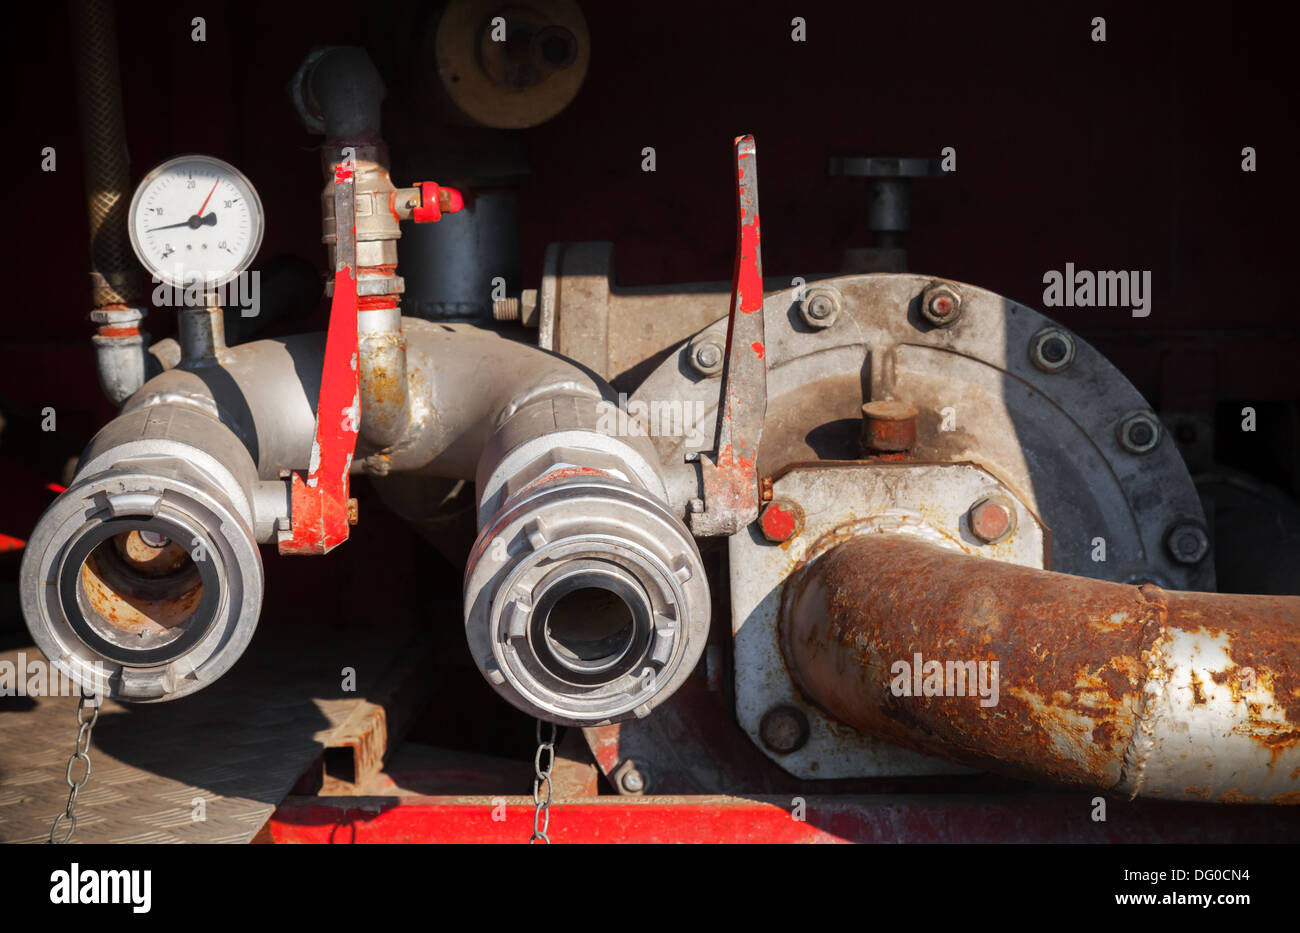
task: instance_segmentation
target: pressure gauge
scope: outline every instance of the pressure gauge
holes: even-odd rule
[[[200,286],[208,291],[233,280],[250,265],[259,250],[263,234],[264,218],[261,202],[251,183],[240,171],[222,160],[202,155],[182,155],[159,164],[142,179],[131,201],[128,217],[129,238],[137,257],[155,279],[178,288]]]

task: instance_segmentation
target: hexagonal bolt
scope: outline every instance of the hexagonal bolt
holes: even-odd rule
[[[708,377],[715,376],[721,373],[723,368],[725,349],[721,342],[713,335],[694,339],[688,349],[688,356],[690,364],[695,371],[701,375]]]
[[[955,323],[962,315],[962,296],[957,290],[946,284],[934,284],[922,293],[920,307],[922,316],[932,324],[938,327],[948,327]]]
[[[841,298],[835,290],[825,287],[814,287],[807,291],[804,299],[800,304],[800,314],[805,324],[811,328],[822,329],[832,326],[840,313],[842,306]]]
[[[1134,454],[1144,454],[1154,449],[1161,439],[1161,425],[1154,413],[1147,411],[1135,411],[1129,413],[1122,418],[1116,429],[1118,441],[1123,449]]]
[[[1000,496],[987,496],[976,501],[968,510],[968,520],[972,534],[983,543],[990,544],[998,543],[1010,536],[1015,530],[1017,522],[1015,508],[1008,500]]]
[[[1177,563],[1190,566],[1198,563],[1206,557],[1211,546],[1207,532],[1199,523],[1188,521],[1175,523],[1165,535],[1165,545],[1170,557]]]
[[[810,729],[808,719],[802,711],[790,705],[781,705],[769,709],[763,716],[760,723],[760,738],[766,747],[777,754],[789,754],[803,747],[809,739]]]
[[[802,530],[804,522],[804,512],[797,503],[784,499],[774,499],[764,507],[759,519],[761,533],[771,543],[782,543],[794,537]]]
[[[1045,373],[1057,373],[1070,366],[1075,356],[1075,342],[1072,335],[1062,329],[1054,327],[1048,327],[1041,330],[1031,339],[1029,347],[1029,357],[1034,366]]]

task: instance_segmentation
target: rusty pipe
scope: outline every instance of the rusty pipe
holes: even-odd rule
[[[863,535],[835,546],[790,578],[783,596],[781,638],[788,665],[804,693],[826,711],[862,731],[924,753],[1011,776],[1079,785],[1135,796],[1226,802],[1300,803],[1300,598],[1165,591],[1153,585],[1132,586],[1028,568],[962,554],[904,536]]]

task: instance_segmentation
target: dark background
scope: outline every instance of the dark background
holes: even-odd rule
[[[613,240],[621,285],[729,279],[735,250],[731,139],[752,132],[759,145],[766,272],[777,275],[836,270],[844,247],[867,245],[864,181],[826,177],[827,157],[837,154],[935,156],[947,145],[958,150],[956,174],[914,184],[910,268],[976,284],[1040,308],[1044,273],[1073,261],[1077,268],[1152,271],[1152,315],[1137,320],[1121,309],[1056,309],[1052,314],[1102,349],[1157,408],[1201,412],[1219,424],[1216,456],[1296,493],[1300,334],[1291,279],[1295,249],[1297,124],[1291,21],[1269,7],[1048,4],[729,2],[583,3],[592,41],[591,68],[578,99],[554,120],[520,134],[531,173],[520,185],[523,284],[537,286],[544,248],[552,241]],[[118,30],[133,181],[175,153],[206,152],[237,164],[257,186],[266,207],[267,230],[258,263],[293,255],[325,272],[319,239],[320,141],[300,128],[284,86],[313,44],[365,44],[383,71],[422,3],[135,2],[118,5]],[[1,534],[24,540],[60,480],[67,460],[114,411],[98,389],[90,337],[86,225],[66,7],[48,2],[9,27],[10,180],[4,272],[12,295],[0,341]],[[436,609],[459,638],[456,575],[360,486],[363,520],[348,545],[323,559],[278,558],[269,552],[266,624],[414,624]],[[16,594],[17,544],[0,561],[4,587],[0,626],[21,643]],[[275,325],[281,333],[321,328],[323,305]],[[155,338],[174,333],[172,316],[155,311],[145,324]],[[1237,431],[1243,404],[1258,408],[1258,432]],[[58,432],[46,435],[37,428],[44,406],[58,410]],[[190,19],[206,17],[207,42],[190,41]],[[58,172],[39,171],[44,146],[57,149]],[[1091,42],[1092,17],[1106,17],[1107,42]],[[1245,145],[1258,151],[1258,172],[1239,169]],[[644,146],[656,147],[657,173],[640,171]],[[793,16],[807,20],[807,42],[789,39]],[[416,105],[405,119],[436,121]]]

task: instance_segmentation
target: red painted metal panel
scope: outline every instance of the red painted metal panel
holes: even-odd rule
[[[1084,794],[1030,794],[947,798],[929,795],[861,797],[854,796],[762,797],[691,796],[601,797],[552,803],[548,834],[554,843],[858,843],[1050,842],[1061,843],[1167,842],[1279,842],[1294,838],[1300,827],[1300,808],[1222,806],[1107,800],[1108,819],[1097,821],[1095,798]],[[410,797],[390,798],[290,797],[277,809],[262,834],[277,843],[526,843],[532,831],[533,803],[528,797]]]

